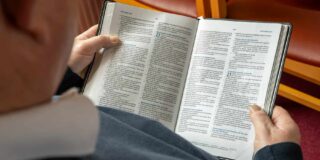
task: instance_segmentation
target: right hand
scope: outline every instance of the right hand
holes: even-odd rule
[[[275,106],[271,120],[268,116],[265,111],[264,111],[259,107],[255,105],[254,105],[250,107],[250,116],[253,123],[255,129],[255,133],[254,148],[255,152],[264,147],[268,145],[270,145],[283,142],[292,142],[300,145],[300,133],[299,129],[297,125],[286,110],[279,106]]]

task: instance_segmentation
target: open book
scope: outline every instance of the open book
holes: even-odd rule
[[[198,19],[161,12],[153,11],[113,2],[106,2],[103,9],[99,26],[99,34],[118,35],[123,43],[117,47],[111,48],[96,54],[94,61],[87,74],[86,84],[83,89],[83,94],[91,98],[97,106],[106,106],[133,113],[156,120],[202,149],[214,155],[228,159],[240,159],[247,160],[252,158],[254,131],[248,112],[249,105],[255,103],[264,107],[265,111],[271,114],[273,108],[291,29],[290,24],[237,21],[222,19]]]

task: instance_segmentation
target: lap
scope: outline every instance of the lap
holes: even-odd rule
[[[183,159],[200,160],[198,159],[215,160],[215,157],[196,147],[184,139],[157,122],[140,116],[108,108],[104,108],[100,108],[100,131],[97,143],[96,151],[93,156],[93,159],[154,159],[152,160],[163,159],[174,160]]]

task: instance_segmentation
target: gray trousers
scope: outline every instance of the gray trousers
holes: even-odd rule
[[[79,157],[67,157],[47,158],[44,160],[132,160],[188,160],[230,160],[227,158],[213,156],[202,150],[196,147],[181,137],[169,130],[158,122],[132,114],[108,108],[99,107],[100,113],[100,130],[95,151],[92,155]],[[283,142],[264,147],[257,152],[253,160],[272,160],[276,159],[287,160],[303,160],[301,149],[299,145],[291,142]]]
[[[193,160],[217,160],[215,157],[196,147],[181,137],[169,130],[158,122],[132,114],[108,108],[99,107],[100,113],[100,130],[95,153],[88,159],[101,160],[127,160],[132,159],[137,160],[141,159],[146,160],[150,159],[155,160],[186,160],[184,159]]]

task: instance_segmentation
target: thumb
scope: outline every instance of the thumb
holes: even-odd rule
[[[99,35],[101,36],[96,36],[83,41],[82,45],[82,49],[80,50],[84,51],[81,53],[87,54],[85,53],[89,54],[93,52],[95,52],[102,48],[107,48],[115,45],[119,43],[120,41],[118,37],[113,36],[109,36]]]
[[[255,131],[255,135],[254,148],[256,152],[258,150],[269,144],[270,139],[271,135],[271,130],[273,126],[273,124],[269,117],[268,116],[259,106],[254,105],[250,107],[250,117],[252,122],[254,126]]]
[[[260,107],[256,105],[252,105],[251,107],[250,105],[250,117],[256,131],[256,133],[257,133],[268,130],[270,128],[274,125],[273,124],[271,120],[265,112]]]

